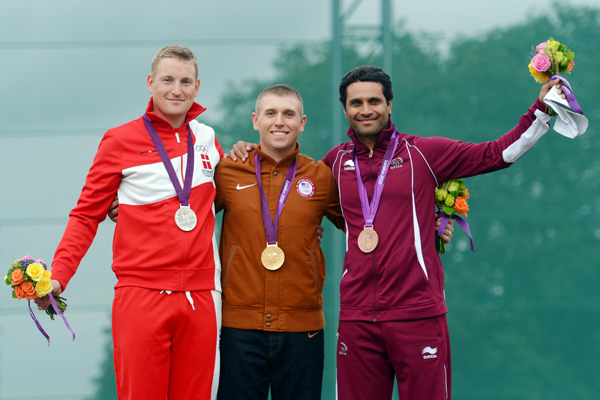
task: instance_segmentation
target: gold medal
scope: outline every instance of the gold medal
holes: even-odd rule
[[[373,251],[377,247],[378,243],[378,235],[374,230],[372,226],[368,227],[365,226],[363,230],[359,235],[358,240],[358,246],[361,251],[365,253],[369,253]]]
[[[266,249],[262,252],[261,256],[261,260],[264,267],[269,270],[277,270],[283,265],[285,258],[284,252],[278,247],[277,243],[273,244],[267,244]]]

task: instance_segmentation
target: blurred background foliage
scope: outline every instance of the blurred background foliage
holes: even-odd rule
[[[600,150],[597,134],[600,109],[596,100],[600,87],[594,66],[599,62],[600,15],[597,9],[574,8],[557,4],[547,14],[521,25],[491,31],[479,39],[455,40],[447,54],[440,54],[434,39],[426,42],[399,28],[394,39],[394,83],[393,120],[400,131],[424,136],[444,136],[463,141],[478,142],[492,140],[512,128],[539,92],[539,86],[528,74],[529,49],[552,36],[576,52],[576,67],[569,79],[590,122],[589,132],[572,141],[551,131],[521,160],[508,170],[468,179],[467,183],[471,193],[469,221],[476,242],[476,254],[469,251],[465,233],[456,235],[444,259],[453,359],[453,393],[455,399],[586,399],[598,398],[593,371],[598,349],[593,345],[600,338],[598,298],[598,246],[600,242],[600,222],[597,211],[600,206],[600,162],[596,156]],[[326,43],[321,46],[297,46],[283,49],[276,66],[277,74],[272,80],[234,83],[221,105],[228,117],[215,127],[227,138],[258,141],[248,115],[258,93],[267,85],[284,82],[298,89],[303,96],[308,123],[300,141],[303,152],[318,159],[328,152],[328,134],[332,110],[330,106],[330,45]],[[380,64],[381,57],[378,53],[365,60],[357,47],[346,47],[344,54],[345,71],[362,64]],[[332,398],[333,371],[328,371],[330,379],[325,398]],[[329,328],[335,329],[335,320],[329,317]],[[326,352],[330,356],[335,352],[333,347]]]
[[[467,234],[457,233],[444,258],[452,349],[453,399],[598,399],[595,367],[600,335],[598,248],[600,241],[600,190],[600,142],[597,137],[600,112],[597,100],[600,86],[594,65],[600,65],[600,14],[598,10],[557,4],[544,15],[524,24],[493,30],[478,38],[456,39],[446,53],[440,53],[434,37],[417,37],[398,26],[394,39],[394,82],[393,120],[400,131],[423,136],[443,136],[463,141],[478,142],[493,140],[511,128],[537,97],[540,87],[527,72],[530,49],[552,36],[575,51],[575,68],[568,78],[591,124],[586,134],[572,141],[550,130],[526,156],[507,170],[466,180],[471,193],[469,223],[474,236],[476,253],[469,252]],[[330,100],[332,84],[330,42],[317,45],[298,45],[282,48],[274,66],[277,73],[269,80],[252,79],[229,83],[229,90],[219,103],[225,118],[212,124],[226,150],[238,140],[258,142],[258,135],[252,128],[250,114],[258,94],[269,85],[284,82],[296,88],[303,96],[307,125],[300,138],[302,152],[318,160],[329,150],[331,115],[342,107],[332,110]],[[373,53],[367,57],[355,46],[344,47],[344,71],[363,64],[381,65],[381,54]],[[323,399],[335,398],[335,341],[328,342]],[[331,276],[334,267],[330,265],[326,293],[328,331],[336,330],[335,306],[338,277]],[[97,382],[112,385],[112,371],[108,364],[104,377]],[[333,258],[327,236],[323,246],[328,260]],[[336,228],[325,222],[328,236]]]

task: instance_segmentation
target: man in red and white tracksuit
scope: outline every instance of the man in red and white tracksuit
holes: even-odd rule
[[[206,109],[193,101],[199,90],[197,60],[189,49],[179,46],[169,46],[156,53],[147,83],[152,96],[144,116],[106,132],[101,142],[76,207],[71,211],[69,221],[52,263],[53,293],[58,295],[66,288],[95,236],[98,225],[106,216],[116,193],[120,201],[119,216],[114,235],[112,268],[117,278],[112,316],[115,372],[119,399],[144,400],[185,399],[215,399],[218,385],[219,359],[218,339],[221,325],[221,302],[220,265],[214,229],[214,170],[224,153],[211,128],[194,120]],[[194,227],[176,222],[175,215],[184,204],[195,213],[197,221]],[[178,194],[176,184],[189,191],[184,200]],[[37,300],[39,308],[48,307],[48,298]],[[163,145],[157,145],[150,133],[153,129]],[[173,177],[167,171],[166,162],[172,165]],[[193,168],[189,162],[192,151],[194,158]]]
[[[391,399],[394,377],[397,377],[400,399],[414,399],[441,400],[450,398],[450,351],[444,289],[444,271],[434,243],[434,191],[437,185],[447,180],[482,174],[508,167],[530,149],[548,129],[549,117],[541,100],[557,80],[544,85],[538,99],[521,118],[517,126],[495,141],[478,144],[468,143],[437,137],[425,138],[397,132],[390,118],[393,95],[390,77],[378,68],[364,65],[349,72],[340,83],[340,98],[350,125],[348,135],[351,140],[332,149],[323,160],[331,168],[338,185],[341,206],[346,223],[346,253],[340,289],[341,301],[337,355],[337,378],[338,398],[342,400]],[[380,240],[373,251],[367,253],[359,248],[359,235],[367,226],[359,191],[357,167],[369,201],[380,184],[382,189],[379,204],[372,225]],[[383,162],[388,169],[382,185],[381,168]],[[397,142],[394,153],[385,152]]]

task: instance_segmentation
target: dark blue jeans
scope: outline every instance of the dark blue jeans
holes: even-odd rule
[[[300,332],[272,332],[256,330],[246,330],[222,327],[220,348],[221,354],[221,364],[218,400],[267,400],[270,386],[272,400],[319,400],[321,395],[324,361],[324,331]]]

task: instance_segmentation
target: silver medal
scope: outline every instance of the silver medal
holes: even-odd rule
[[[186,231],[190,231],[194,229],[197,223],[197,218],[195,214],[191,209],[189,205],[187,206],[181,205],[177,211],[175,215],[175,220],[176,224],[181,230]]]

